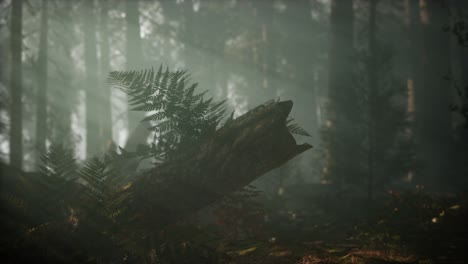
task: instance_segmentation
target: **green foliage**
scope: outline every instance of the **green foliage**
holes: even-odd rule
[[[127,191],[123,183],[127,175],[119,173],[120,167],[113,165],[117,162],[114,162],[115,156],[106,156],[101,158],[94,156],[86,161],[78,172],[79,176],[86,182],[85,189],[87,195],[91,202],[85,205],[90,214],[96,214],[113,222],[116,222],[118,217],[120,216],[125,212],[127,203],[130,199],[130,195]]]
[[[39,175],[33,179],[25,179],[24,183],[30,185],[34,189],[30,194],[36,194],[43,192],[47,193],[47,195],[41,195],[37,197],[31,197],[43,213],[48,218],[57,220],[63,218],[67,213],[67,206],[72,198],[71,193],[74,183],[78,176],[77,173],[78,167],[77,162],[74,156],[73,149],[67,148],[61,144],[54,143],[49,147],[48,151],[41,156],[41,163],[39,166]]]
[[[289,131],[292,134],[308,137],[311,137],[311,135],[304,129],[297,124],[295,123],[293,123],[291,122],[295,120],[291,118],[287,120],[286,124]]]
[[[157,72],[152,69],[143,71],[112,72],[108,80],[119,87],[130,96],[129,102],[133,110],[146,112],[147,116],[141,121],[152,123],[151,129],[154,134],[154,139],[151,146],[139,147],[136,152],[128,152],[121,148],[119,152],[111,151],[101,157],[97,156],[89,157],[83,164],[78,164],[71,149],[61,144],[52,144],[47,152],[43,154],[38,174],[17,177],[12,185],[19,187],[8,192],[2,192],[0,198],[8,207],[8,212],[16,217],[8,223],[23,231],[22,239],[33,244],[39,251],[59,249],[57,254],[66,262],[77,259],[80,264],[83,257],[89,256],[93,262],[114,263],[121,262],[124,256],[135,264],[144,261],[155,263],[219,263],[226,253],[216,249],[220,238],[219,233],[223,228],[217,228],[215,232],[203,230],[196,226],[171,226],[153,230],[134,224],[134,220],[141,216],[128,209],[128,205],[132,202],[132,178],[142,156],[151,156],[161,161],[167,160],[213,134],[220,125],[225,115],[225,101],[214,102],[212,98],[204,99],[206,92],[196,93],[197,84],[187,85],[189,78],[185,71],[170,72],[161,68]],[[224,223],[224,231],[235,228],[244,236],[256,235],[263,221],[263,210],[252,198],[258,195],[258,191],[254,189],[245,189],[224,198],[218,216]],[[306,136],[310,135],[296,124],[291,124],[292,118],[286,124],[291,133]],[[235,119],[233,112],[222,125],[227,125]]]
[[[72,179],[76,178],[76,172],[77,168],[76,159],[74,158],[73,149],[66,148],[61,144],[55,144],[55,143],[50,146],[48,151],[41,156],[41,163],[39,169],[42,175],[49,177],[67,179]]]
[[[154,134],[151,151],[153,156],[160,160],[169,159],[174,152],[190,147],[196,142],[205,138],[212,134],[220,124],[225,112],[225,101],[214,102],[212,98],[204,99],[206,92],[196,93],[197,83],[188,85],[189,77],[185,71],[170,72],[167,68],[164,72],[161,66],[157,72],[153,69],[138,71],[131,71],[111,72],[109,76],[109,82],[117,86],[130,97],[129,103],[134,111],[142,111],[148,114],[142,121],[148,121],[153,124],[150,128]]]

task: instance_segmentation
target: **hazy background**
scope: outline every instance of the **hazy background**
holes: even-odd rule
[[[76,154],[82,161],[91,154],[102,153],[112,141],[124,148],[143,114],[128,114],[125,94],[105,83],[108,72],[115,70],[139,70],[162,65],[172,70],[185,69],[192,75],[192,80],[218,100],[226,99],[229,107],[238,116],[269,99],[294,100],[292,117],[311,134],[311,138],[297,138],[312,144],[314,148],[273,173],[277,176],[258,180],[274,190],[279,186],[304,182],[351,184],[365,188],[369,185],[380,187],[398,182],[459,186],[467,181],[462,177],[465,135],[462,116],[450,111],[450,105],[459,101],[455,86],[463,86],[466,52],[457,42],[456,36],[442,30],[455,22],[463,4],[459,1],[385,0],[377,1],[374,10],[370,1],[358,0],[277,0],[119,1],[101,0],[95,1],[35,0],[23,1],[20,32],[12,30],[12,1],[4,0],[0,2],[0,115],[2,126],[0,137],[0,159],[9,163],[11,142],[16,142],[13,148],[22,150],[19,166],[28,171],[35,170],[38,153],[52,142],[63,142],[76,149]],[[12,73],[20,68],[22,93],[13,96]],[[13,34],[20,34],[21,60],[15,62],[13,53],[18,53],[19,46],[11,44]],[[21,133],[12,132],[14,122],[22,123]],[[13,118],[11,113],[18,113],[18,95],[21,102],[22,114]],[[20,138],[12,141],[12,134]]]

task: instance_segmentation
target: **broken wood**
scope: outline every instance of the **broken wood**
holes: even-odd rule
[[[287,128],[286,120],[293,106],[292,101],[282,101],[262,105],[233,120],[229,123],[217,130],[211,138],[179,156],[148,171],[136,179],[133,185],[129,188],[133,195],[132,203],[129,207],[135,216],[132,220],[142,221],[151,226],[162,226],[179,220],[214,202],[222,197],[247,185],[265,173],[284,164],[289,160],[312,147],[308,144],[297,145],[295,140]]]

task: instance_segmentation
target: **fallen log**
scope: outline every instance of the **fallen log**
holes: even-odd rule
[[[286,120],[293,106],[292,101],[282,101],[262,105],[233,120],[229,123],[217,130],[211,138],[181,155],[146,172],[137,179],[129,189],[133,195],[132,203],[129,207],[135,215],[134,220],[153,226],[162,226],[182,219],[188,215],[214,202],[222,197],[247,185],[265,173],[280,166],[289,160],[312,147],[308,144],[297,145],[295,140],[287,128]]]

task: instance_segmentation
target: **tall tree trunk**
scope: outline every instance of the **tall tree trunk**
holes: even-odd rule
[[[407,138],[408,142],[413,142],[414,138],[415,126],[414,122],[415,114],[415,90],[419,90],[422,82],[422,72],[421,57],[422,53],[421,38],[421,24],[419,4],[418,1],[409,0],[405,0],[405,10],[406,16],[405,21],[407,28],[407,36],[409,41],[407,50],[406,51],[406,56],[408,65],[407,72],[406,87],[407,97],[406,112],[408,124],[406,128],[405,135]],[[416,170],[414,167],[410,167],[406,177],[406,181],[411,182],[418,182]]]
[[[420,47],[423,53],[421,57],[425,77],[416,88],[415,93],[416,106],[415,113],[415,120],[417,128],[418,150],[418,158],[424,162],[424,168],[421,175],[427,183],[433,186],[439,185],[447,175],[449,166],[449,160],[451,141],[451,114],[449,108],[451,101],[451,97],[450,84],[442,77],[450,73],[450,60],[449,35],[442,31],[442,27],[448,23],[449,8],[441,3],[443,2],[420,0],[420,15],[422,30],[422,37],[424,45]]]
[[[95,10],[95,1],[93,0],[88,2],[87,11],[87,16],[85,17],[84,30],[84,43],[86,83],[86,152],[88,156],[98,153],[100,141],[99,134],[99,124],[100,122],[98,113],[99,109],[98,105],[101,103],[97,92],[98,88],[97,75],[97,53],[96,28],[96,20],[94,12]]]
[[[140,26],[139,19],[140,15],[138,10],[139,2],[138,0],[125,0],[126,23],[127,27],[126,32],[126,61],[127,69],[133,69],[131,68],[141,67],[143,58],[141,41],[140,34]]]
[[[104,150],[108,147],[112,140],[112,125],[111,102],[111,91],[109,86],[106,82],[102,82],[101,93],[101,101],[100,106],[101,108],[100,112],[101,116],[100,118],[101,122],[100,127],[100,138],[104,140],[101,145],[101,150]],[[109,39],[108,22],[108,18],[109,0],[100,0],[101,7],[100,22],[100,37],[101,71],[101,76],[107,76],[110,69],[109,62],[110,62],[109,53]]]
[[[12,63],[10,80],[11,96],[10,121],[10,164],[15,167],[21,169],[23,161],[22,128],[22,97],[23,93],[22,82],[22,6],[22,0],[12,1],[12,11],[11,34],[10,32],[11,40],[11,49]]]
[[[196,21],[195,16],[193,5],[193,1],[185,1],[180,4],[181,12],[181,16],[180,18],[183,23],[181,35],[182,35],[181,39],[184,45],[184,51],[183,55],[187,69],[191,69],[192,73],[198,72],[198,67],[200,67],[200,52],[198,43],[195,37],[196,28],[197,28],[199,21]]]
[[[140,15],[138,10],[139,2],[138,0],[125,0],[126,24],[126,65],[128,70],[138,70],[144,65],[142,47],[140,35],[140,28],[139,19]],[[146,138],[149,134],[147,128],[147,123],[140,123],[142,116],[140,113],[128,110],[127,116],[128,118],[128,128],[129,136],[125,148],[129,150],[135,150],[139,143],[146,143]]]
[[[369,201],[372,200],[373,194],[374,170],[374,138],[375,128],[374,124],[375,116],[375,109],[374,105],[376,96],[376,91],[378,90],[377,67],[377,50],[376,27],[376,16],[377,0],[369,0],[369,24],[368,47],[369,51],[368,72],[368,142],[369,146],[368,153],[368,197]]]
[[[48,0],[42,0],[42,14],[41,19],[40,40],[39,45],[38,68],[38,82],[37,103],[36,116],[37,114],[36,123],[36,148],[37,153],[36,158],[36,164],[38,164],[40,159],[40,155],[45,152],[46,148],[47,122],[48,117],[47,114],[47,78],[48,70],[47,66],[48,62],[48,15]]]
[[[74,102],[73,98],[75,98],[77,93],[74,88],[72,80],[75,74],[73,68],[74,63],[72,57],[72,51],[73,39],[75,39],[74,25],[72,11],[73,13],[73,2],[69,1],[64,1],[64,11],[63,32],[67,37],[62,39],[60,44],[63,53],[64,63],[62,81],[61,79],[62,86],[58,93],[61,99],[56,102],[58,113],[58,118],[55,122],[56,126],[55,125],[54,141],[61,142],[66,145],[70,145],[73,144],[71,125],[71,113],[74,106]]]
[[[274,85],[274,78],[276,71],[276,45],[274,36],[275,28],[274,22],[275,10],[272,2],[258,2],[261,4],[258,10],[261,22],[261,26],[260,30],[261,36],[261,42],[262,44],[260,53],[262,65],[261,69],[263,77],[262,84],[262,89],[269,90],[266,94],[270,97],[273,97],[276,92]]]
[[[327,149],[329,158],[326,162],[328,166],[324,171],[328,173],[328,178],[335,182],[340,186],[347,180],[345,179],[354,176],[357,163],[355,159],[357,146],[355,131],[354,127],[356,123],[357,111],[357,96],[352,84],[353,79],[354,31],[354,20],[353,1],[332,0],[331,14],[330,19],[330,25],[329,76],[329,100],[328,111],[329,119],[326,123],[330,135]]]
[[[455,112],[456,119],[453,121],[457,121],[456,128],[457,130],[455,134],[454,143],[455,148],[453,154],[454,165],[453,167],[457,173],[458,176],[451,180],[452,183],[458,186],[468,186],[468,180],[464,171],[468,171],[468,165],[466,162],[466,156],[468,148],[468,134],[465,126],[468,125],[468,113],[466,110],[468,106],[468,41],[460,42],[459,36],[453,35],[450,32],[453,41],[451,47],[453,48],[452,59],[458,70],[454,75],[455,85],[458,86],[454,92],[455,93],[454,104],[458,106],[458,108]],[[451,24],[461,22],[467,25],[468,4],[467,1],[453,1],[451,7],[452,19]],[[467,33],[466,28],[463,33]]]

